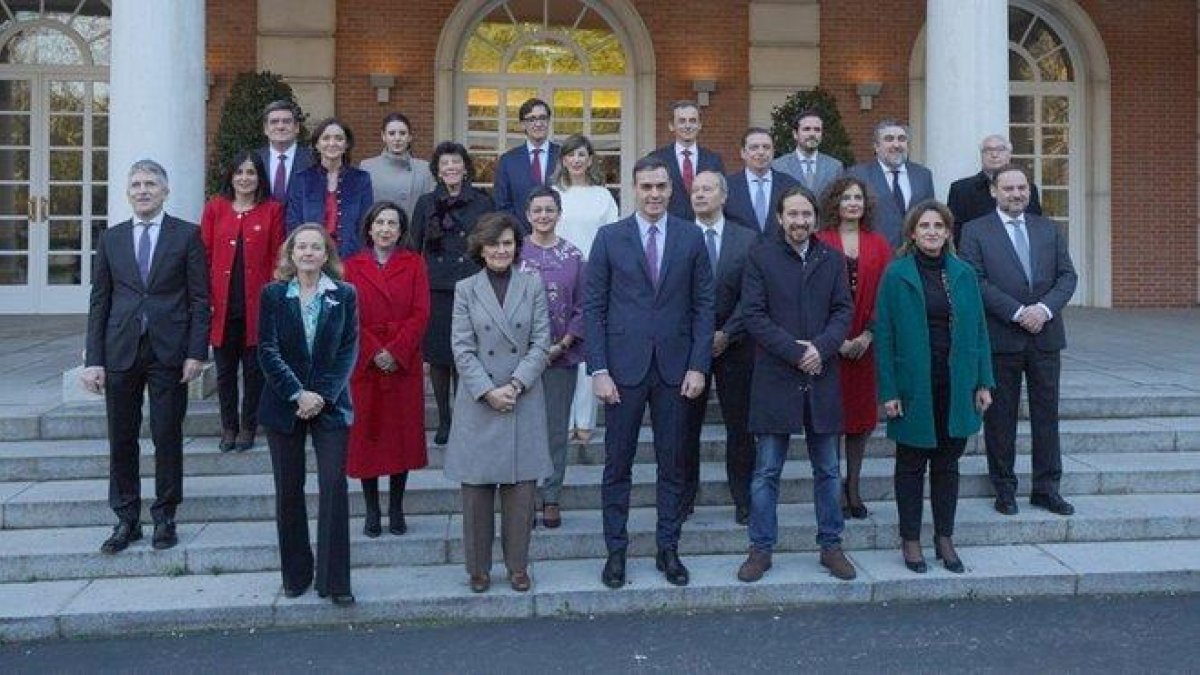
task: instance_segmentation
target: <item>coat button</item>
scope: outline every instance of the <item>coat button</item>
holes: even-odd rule
[[[517,323],[516,326],[516,328],[520,329],[522,326],[522,324],[521,323]]]
[[[494,356],[494,351],[492,350],[488,350],[487,354],[490,356]]]
[[[516,348],[512,348],[511,351],[512,354],[517,354],[517,350]]]

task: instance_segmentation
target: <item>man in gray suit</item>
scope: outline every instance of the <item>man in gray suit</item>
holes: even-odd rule
[[[995,510],[1006,515],[1016,515],[1015,439],[1022,378],[1027,382],[1032,440],[1032,480],[1030,503],[1060,515],[1071,515],[1075,509],[1060,496],[1059,487],[1062,471],[1058,423],[1060,352],[1066,345],[1062,312],[1075,290],[1077,277],[1069,255],[1067,241],[1056,223],[1028,211],[1030,192],[1029,179],[1020,167],[1009,165],[993,174],[991,193],[998,207],[987,215],[967,223],[963,228],[962,257],[977,268],[986,313],[996,381],[993,403],[985,415],[984,427],[989,473],[996,493]]]
[[[875,229],[885,236],[893,247],[899,246],[902,223],[908,208],[924,200],[934,198],[933,178],[929,169],[908,159],[908,128],[894,120],[886,119],[876,124],[873,134],[875,159],[853,166],[849,172],[863,180],[872,188],[876,201],[876,218]]]
[[[844,167],[841,161],[818,150],[823,138],[823,119],[819,111],[812,109],[807,109],[797,113],[792,122],[793,136],[796,143],[795,151],[776,158],[772,164],[773,169],[789,175],[806,187],[818,197],[833,180],[842,173]]]

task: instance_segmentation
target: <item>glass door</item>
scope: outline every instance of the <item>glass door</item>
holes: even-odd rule
[[[44,184],[44,169],[34,148],[39,137],[44,137],[45,117],[39,104],[41,98],[40,83],[37,77],[7,77],[0,78],[0,312],[33,312],[38,308],[39,275],[34,260],[39,254],[39,202],[36,190]]]

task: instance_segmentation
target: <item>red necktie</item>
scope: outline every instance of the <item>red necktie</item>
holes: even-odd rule
[[[685,148],[682,152],[683,158],[681,170],[683,183],[686,192],[690,193],[691,188],[694,177],[694,167],[691,158],[692,151]]]
[[[272,195],[278,202],[286,202],[286,155],[280,154],[273,181]]]
[[[542,148],[536,148],[532,150],[531,174],[535,185],[539,185],[543,183],[543,176],[539,156],[542,151]]]

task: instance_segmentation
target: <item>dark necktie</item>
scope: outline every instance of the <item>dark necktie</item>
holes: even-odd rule
[[[900,173],[897,169],[890,172],[892,175],[892,192],[894,200],[902,216],[906,211],[906,206],[905,197],[899,182],[899,177]]]
[[[1014,219],[1007,222],[1013,228],[1014,234],[1014,247],[1028,282],[1032,283],[1032,275],[1030,255],[1030,246],[1023,222],[1019,219]]]
[[[286,202],[287,193],[286,192],[286,180],[287,176],[286,161],[286,155],[281,153],[278,157],[278,162],[273,179],[272,196],[279,202]]]
[[[540,161],[541,148],[536,148],[531,151],[532,156],[531,167],[531,175],[535,185],[539,185],[543,183],[543,174]]]
[[[658,265],[658,249],[657,236],[658,230],[657,226],[652,224],[649,228],[647,242],[645,249],[645,253],[647,266],[653,284],[657,289],[659,272]]]
[[[706,245],[711,267],[715,278],[719,257],[718,259],[716,231],[715,227],[706,227]]]
[[[151,223],[143,222],[138,225],[141,229],[137,248],[136,259],[140,276],[143,284],[147,284],[150,271],[150,266],[152,254],[152,243],[150,235],[150,229]]]
[[[757,185],[754,203],[754,208],[755,214],[760,230],[765,232],[766,224],[768,217],[768,206],[765,186],[766,182],[763,178],[757,178],[755,181]]]
[[[683,156],[681,169],[682,181],[686,192],[690,194],[691,188],[695,173],[693,163],[691,159],[692,150],[685,149],[680,152]]]

